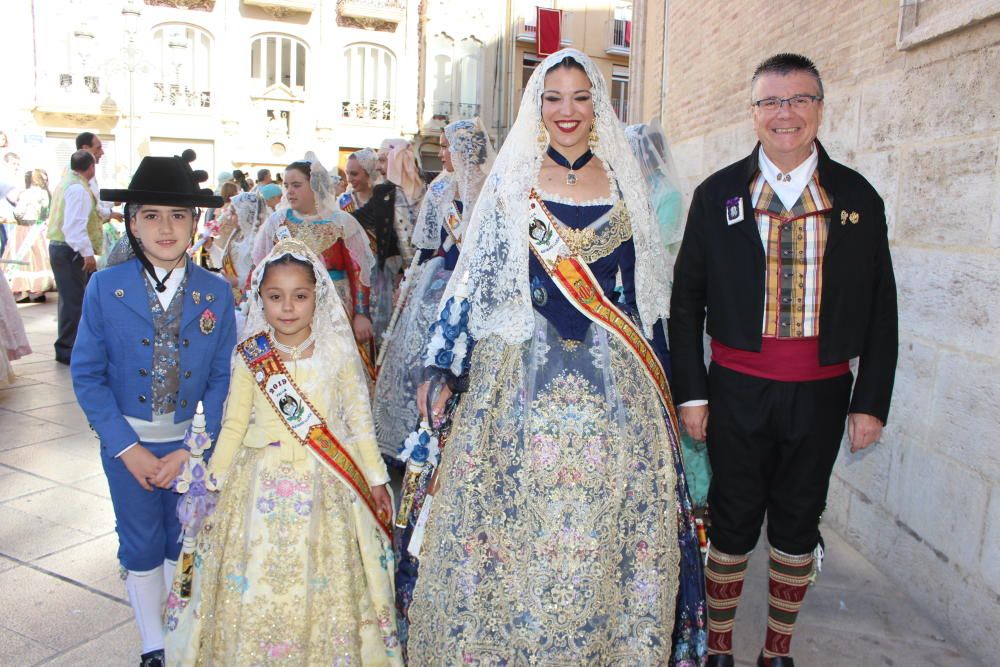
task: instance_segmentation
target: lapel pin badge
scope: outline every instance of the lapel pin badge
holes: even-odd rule
[[[215,298],[214,294],[210,293],[206,295],[206,299],[208,303],[210,303],[214,302]]]
[[[846,226],[848,217],[848,212],[842,209],[841,214],[841,224]]]
[[[737,223],[743,221],[744,217],[743,201],[742,197],[733,197],[725,201],[726,219],[728,225],[732,225]]]
[[[855,211],[852,211],[849,216],[849,220],[852,224],[856,224],[859,222],[860,218],[859,213]]]
[[[209,335],[214,330],[216,323],[216,316],[211,310],[206,308],[201,315],[199,325],[201,332],[205,335]]]
[[[201,293],[198,291],[193,291],[192,294],[192,298],[193,302],[197,305],[199,305],[201,301]]]

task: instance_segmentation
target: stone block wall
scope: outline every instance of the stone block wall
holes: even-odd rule
[[[987,665],[1000,655],[1000,32],[1000,8],[984,17],[980,3],[974,20],[903,51],[896,45],[902,7],[898,0],[805,0],[783,4],[762,0],[733,0],[712,3],[668,2],[667,47],[661,115],[687,195],[708,174],[748,154],[755,141],[749,118],[749,81],[755,64],[777,51],[795,51],[812,57],[823,74],[826,90],[825,115],[820,137],[832,157],[864,173],[885,199],[899,294],[901,348],[892,410],[882,443],[862,457],[842,453],[833,477],[826,520]],[[955,12],[970,3],[954,0]],[[645,47],[663,50],[662,42]]]

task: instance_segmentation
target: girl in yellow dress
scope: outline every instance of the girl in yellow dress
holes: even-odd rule
[[[234,356],[232,382],[221,433],[208,467],[207,485],[221,485],[218,505],[199,530],[189,579],[181,568],[167,604],[167,665],[402,665],[397,636],[392,584],[393,554],[387,530],[393,506],[386,485],[389,478],[377,448],[362,367],[348,319],[322,261],[299,240],[281,240],[251,274],[249,318]]]

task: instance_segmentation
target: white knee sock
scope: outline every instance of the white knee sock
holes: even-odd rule
[[[163,565],[148,571],[129,571],[125,581],[129,598],[139,629],[142,646],[142,653],[164,649],[164,634],[162,620],[164,597],[163,583],[164,579]]]
[[[166,595],[169,596],[177,564],[176,560],[165,559],[163,567],[163,578],[165,587]]]

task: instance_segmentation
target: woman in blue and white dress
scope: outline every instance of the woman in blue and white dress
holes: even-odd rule
[[[396,323],[383,344],[387,346],[375,390],[374,411],[376,431],[381,451],[386,457],[394,459],[407,435],[416,428],[419,416],[414,395],[423,371],[423,354],[429,340],[429,329],[437,318],[440,299],[458,260],[462,235],[490,168],[494,154],[489,138],[479,119],[454,121],[443,130],[441,154],[444,169],[429,187],[422,204],[412,240],[420,264],[410,270],[400,290],[399,314]]]
[[[412,664],[550,665],[698,665],[705,654],[703,585],[696,534],[685,482],[676,420],[669,396],[639,338],[618,336],[621,331],[652,333],[652,323],[668,315],[667,276],[662,270],[663,250],[646,187],[610,102],[606,83],[591,59],[577,50],[563,50],[542,61],[528,82],[516,121],[501,150],[475,208],[428,352],[431,380],[420,387],[417,400],[431,390],[434,422],[454,391],[462,391],[440,463],[440,481],[422,543],[420,571],[409,612],[408,654]],[[584,314],[590,304],[613,302],[618,279],[625,289],[624,317],[600,322]],[[554,282],[565,277],[565,258],[580,269],[577,281]],[[544,251],[555,238],[561,241],[558,262]]]

